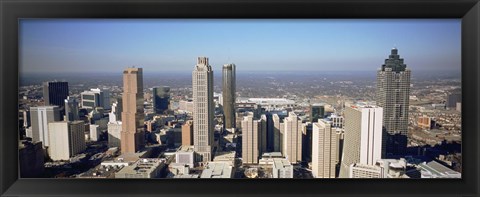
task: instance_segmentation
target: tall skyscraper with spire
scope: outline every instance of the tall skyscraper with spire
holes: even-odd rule
[[[222,72],[223,78],[222,89],[223,103],[223,107],[225,119],[225,128],[228,129],[234,128],[236,127],[235,122],[235,102],[236,96],[235,98],[236,88],[236,68],[235,64],[225,64],[223,67]]]
[[[214,126],[214,112],[213,89],[213,71],[208,61],[208,57],[198,57],[195,67],[192,73],[193,106],[193,120],[194,142],[194,151],[198,154],[196,161],[207,162],[212,160],[212,150]]]
[[[404,59],[399,57],[397,48],[393,48],[389,57],[378,71],[377,76],[376,105],[383,108],[383,126],[385,130],[385,135],[383,144],[385,152],[381,154],[384,157],[404,156],[406,153],[407,141],[408,119],[409,100],[410,86],[411,72],[404,63]]]
[[[144,109],[143,105],[144,101],[143,92],[143,68],[126,68],[123,73],[123,81],[124,87],[122,99],[123,104],[122,109],[122,122],[121,145],[121,153],[134,153],[143,149],[145,145],[144,122]]]

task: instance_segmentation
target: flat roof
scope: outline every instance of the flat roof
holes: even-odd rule
[[[227,163],[225,162],[209,162],[206,167],[203,171],[200,177],[201,178],[231,178],[233,167]]]

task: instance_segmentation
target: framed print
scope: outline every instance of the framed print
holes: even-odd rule
[[[479,1],[301,1],[221,1],[37,1],[5,1],[1,3],[2,48],[0,121],[1,159],[1,196],[65,196],[231,195],[249,196],[253,195],[372,196],[478,196],[478,93]]]

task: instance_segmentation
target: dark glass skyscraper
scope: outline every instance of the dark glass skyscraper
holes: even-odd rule
[[[65,98],[66,100],[69,94],[68,82],[61,82],[53,81],[51,82],[44,82],[43,85],[43,95],[45,103],[45,105],[54,105],[64,107],[65,103]]]
[[[234,128],[236,127],[235,122],[236,124],[235,115],[235,103],[236,81],[236,77],[235,64],[225,64],[223,67],[222,76],[223,74],[223,83],[222,88],[223,88],[222,92],[223,100],[223,107],[225,119],[225,128],[230,129],[230,128]]]
[[[376,104],[383,109],[383,126],[385,130],[385,134],[383,139],[382,152],[382,157],[404,156],[406,154],[408,123],[408,116],[409,100],[410,86],[411,72],[404,63],[404,59],[400,58],[397,48],[393,48],[389,57],[378,71],[377,76]]]
[[[324,104],[312,104],[310,110],[310,116],[311,122],[318,122],[318,119],[323,119],[325,115],[325,108]]]
[[[166,86],[162,86],[164,87],[154,87],[152,91],[153,97],[153,105],[155,112],[155,113],[160,114],[167,110],[168,110],[169,106],[170,92],[170,87]]]

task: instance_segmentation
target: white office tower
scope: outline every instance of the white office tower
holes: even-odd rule
[[[202,162],[207,162],[212,160],[211,156],[213,140],[214,124],[214,111],[213,88],[213,71],[208,62],[208,57],[198,57],[197,64],[192,73],[193,107],[193,123],[194,133],[193,137],[194,141],[194,151],[198,154],[197,161]]]
[[[370,165],[374,165],[377,160],[381,159],[382,149],[382,127],[383,109],[379,107],[360,104],[358,105],[352,105],[345,108],[345,125],[344,144],[342,162],[340,169],[340,178],[348,178],[349,170],[350,165],[357,163]]]
[[[117,101],[112,104],[111,111],[109,114],[109,123],[114,123],[118,121],[121,121],[122,105],[122,99],[118,99]]]
[[[288,160],[293,164],[300,162],[302,158],[302,126],[303,128],[302,122],[295,113],[291,112],[290,112],[288,118],[287,116],[284,120],[284,136],[283,149],[283,153]]]
[[[108,139],[108,145],[110,148],[113,147],[121,147],[121,140],[122,126],[122,122],[120,121],[115,121],[117,122],[112,122],[108,123],[107,127]]]
[[[79,116],[79,112],[78,103],[75,98],[69,97],[68,96],[66,100],[65,98],[65,119],[63,120],[70,121],[80,120]]]
[[[331,123],[321,119],[317,122],[313,123],[312,130],[312,173],[315,178],[335,178],[336,164],[338,150],[337,143],[337,128],[332,128]]]
[[[83,121],[74,121],[72,122],[53,122],[49,123],[49,135],[50,145],[48,149],[49,155],[51,159],[55,161],[62,160],[68,160],[72,157],[86,150],[85,135],[85,127]]]
[[[91,124],[89,127],[89,131],[90,141],[98,141],[98,140],[100,137],[101,132],[99,126],[100,125]]]
[[[43,146],[46,147],[50,146],[49,139],[49,134],[48,123],[52,122],[59,121],[61,120],[59,107],[55,106],[40,106],[36,107],[31,107],[30,110],[31,118],[32,140],[35,142],[41,141]]]
[[[82,108],[85,108],[91,110],[95,108],[96,107],[102,107],[105,109],[110,109],[110,99],[109,92],[106,90],[101,90],[97,88],[95,89],[90,89],[89,91],[85,91],[81,93],[81,104]]]
[[[242,159],[243,163],[254,164],[258,163],[260,155],[263,153],[262,148],[262,139],[263,133],[266,133],[266,122],[264,119],[256,120],[253,119],[253,112],[248,115],[241,121],[242,131]]]

